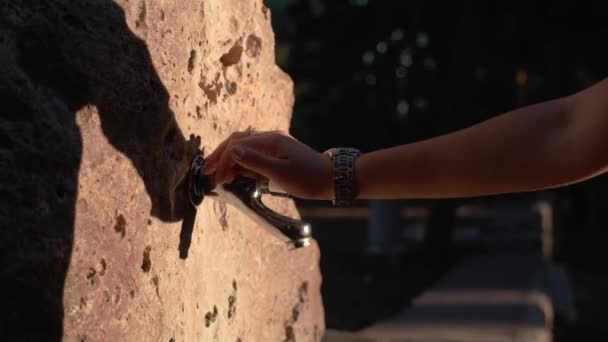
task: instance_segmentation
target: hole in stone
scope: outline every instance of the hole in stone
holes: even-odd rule
[[[236,82],[231,81],[226,84],[226,90],[229,95],[233,95],[236,94],[237,90],[238,87]]]
[[[239,63],[243,52],[243,48],[241,45],[241,40],[238,40],[228,52],[221,56],[220,61],[223,65],[225,67],[226,67]]]
[[[187,69],[191,75],[195,66],[196,58],[196,52],[195,50],[191,50],[189,59]]]
[[[300,309],[299,311],[299,306],[295,306],[292,310],[292,321],[296,323],[299,317]]]
[[[307,299],[308,286],[308,282],[306,281],[302,283],[299,289],[299,291],[298,295],[300,303],[304,303]]]
[[[207,312],[205,316],[205,326],[208,327],[212,324],[211,323],[215,322],[218,314],[218,310],[216,306],[214,304],[213,311],[214,312]]]
[[[262,49],[262,42],[261,38],[260,38],[255,35],[251,34],[252,35],[249,35],[246,41],[246,52],[248,56],[254,58],[258,57],[261,53]]]
[[[107,264],[105,258],[101,258],[97,266],[98,272],[100,276],[104,276],[106,272],[107,268]]]
[[[293,327],[291,325],[287,325],[285,328],[285,338],[284,342],[295,342],[295,335]]]
[[[228,310],[227,315],[229,319],[233,318],[236,314],[236,301],[237,299],[235,295],[230,295],[228,298]]]
[[[114,227],[115,232],[117,232],[121,237],[123,240],[126,234],[126,221],[123,215],[119,214],[115,219],[116,221]]]
[[[158,297],[160,298],[159,287],[159,280],[158,276],[155,275],[151,280],[152,285],[154,286]]]
[[[87,304],[87,301],[85,297],[81,297],[80,300],[80,306],[79,304],[80,309],[82,309],[86,308]]]
[[[146,4],[144,0],[140,0],[142,1],[138,4],[137,11],[137,18],[135,21],[135,25],[137,29],[141,26],[145,25],[146,15]]]
[[[96,275],[96,271],[93,267],[89,268],[88,273],[87,271],[86,277],[87,279],[91,279]]]
[[[143,260],[142,265],[141,267],[144,272],[147,273],[151,270],[151,260],[150,258],[151,246],[146,246],[143,253]]]

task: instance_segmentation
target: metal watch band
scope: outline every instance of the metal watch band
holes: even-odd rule
[[[333,148],[326,151],[325,154],[333,161],[334,183],[334,188],[335,194],[334,205],[341,206],[349,205],[353,199],[357,198],[358,192],[355,174],[355,161],[361,154],[359,150],[352,148]]]

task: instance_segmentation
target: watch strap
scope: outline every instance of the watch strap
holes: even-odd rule
[[[325,153],[333,162],[334,188],[335,198],[333,204],[339,206],[345,206],[350,204],[358,195],[358,190],[356,182],[355,167],[356,160],[361,154],[359,150],[352,148],[333,148],[326,151]]]

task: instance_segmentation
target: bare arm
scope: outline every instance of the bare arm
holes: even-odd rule
[[[605,171],[608,166],[608,81],[605,80],[575,95],[518,109],[466,129],[418,143],[399,146],[366,154],[361,157],[356,165],[361,198],[423,198],[464,197],[536,190],[564,185],[583,180]]]
[[[360,191],[359,198],[424,198],[467,197],[514,192],[530,191],[560,186],[584,180],[608,170],[608,79],[574,95],[514,110],[466,129],[425,141],[372,152],[361,156],[356,164],[357,181]],[[302,144],[285,133],[267,132],[252,136],[246,132],[237,132],[226,140],[208,157],[205,173],[216,175],[217,182],[229,182],[236,174],[252,175],[259,174],[271,179],[295,196],[318,199],[333,199],[333,187],[331,163],[328,158]]]

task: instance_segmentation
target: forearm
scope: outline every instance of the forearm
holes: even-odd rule
[[[356,173],[361,198],[425,198],[466,197],[535,190],[567,184],[578,180],[584,172],[578,169],[577,156],[573,148],[569,131],[573,105],[572,96],[519,109],[463,130],[418,143],[399,146],[366,154],[358,159]]]

